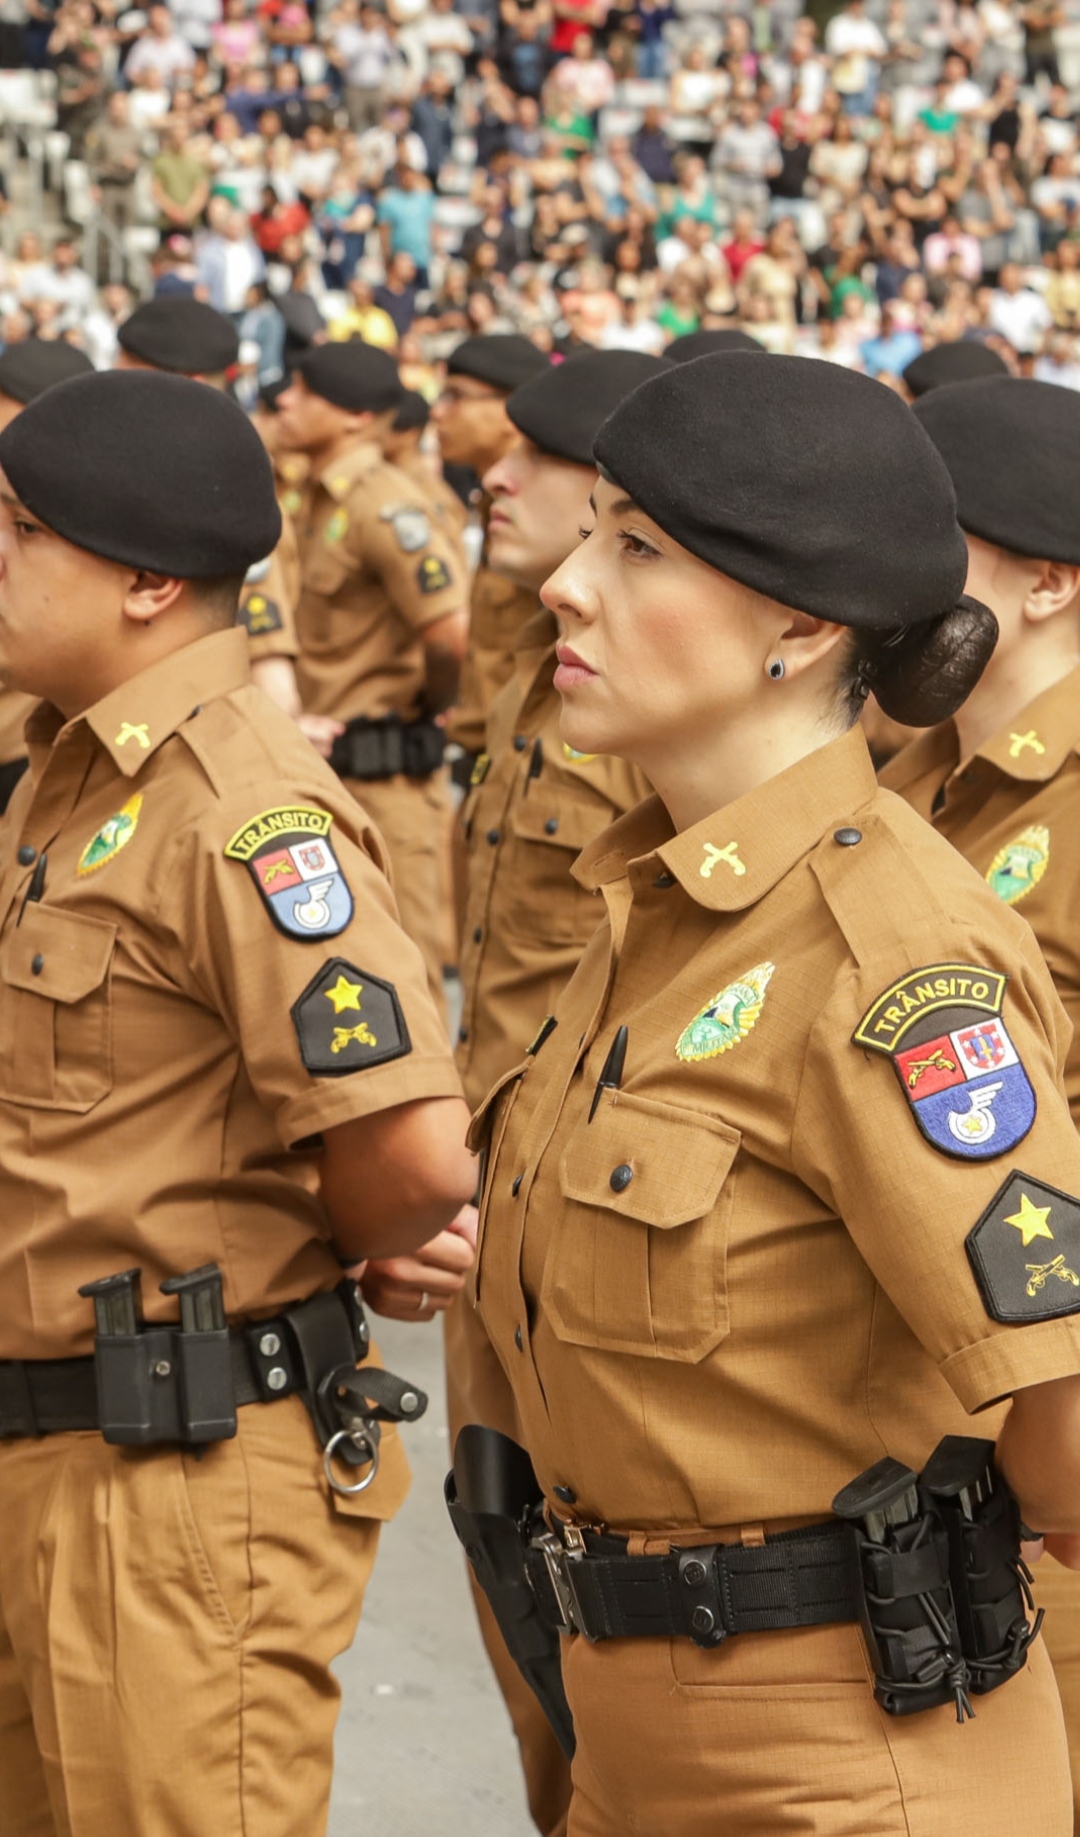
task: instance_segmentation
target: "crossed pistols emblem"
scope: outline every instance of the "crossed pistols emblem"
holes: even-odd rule
[[[936,1048],[926,1059],[910,1061],[907,1070],[907,1081],[909,1088],[914,1088],[923,1075],[931,1071],[939,1071],[943,1073],[952,1073],[957,1069],[954,1061],[948,1057],[941,1048]]]
[[[1051,1275],[1066,1284],[1080,1287],[1080,1277],[1070,1268],[1066,1266],[1064,1256],[1060,1255],[1045,1265],[1026,1265],[1029,1277],[1025,1292],[1029,1298],[1034,1298],[1043,1288]]]
[[[371,1032],[367,1023],[363,1021],[353,1028],[334,1027],[330,1050],[332,1054],[336,1055],[347,1047],[351,1041],[370,1046],[377,1046],[378,1040]]]
[[[738,843],[733,841],[720,848],[710,843],[704,843],[704,859],[699,871],[702,878],[711,878],[714,869],[720,862],[724,862],[731,867],[737,877],[744,876],[747,870],[745,866],[737,856]]]
[[[143,750],[149,750],[150,744],[148,729],[148,723],[135,724],[125,721],[121,725],[114,745],[123,746],[129,739],[135,739]]]

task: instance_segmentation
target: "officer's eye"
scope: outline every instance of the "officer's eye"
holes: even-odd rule
[[[645,559],[655,557],[658,553],[657,549],[642,538],[625,529],[618,529],[617,535],[624,548],[624,552],[632,559]]]
[[[40,533],[41,526],[35,524],[23,518],[15,517],[12,522],[17,533],[21,536],[28,536]]]

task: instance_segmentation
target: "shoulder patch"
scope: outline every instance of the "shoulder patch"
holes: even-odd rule
[[[919,1130],[934,1147],[955,1158],[990,1159],[1015,1146],[1029,1132],[1036,1115],[1036,1096],[1001,1016],[1007,979],[1002,973],[967,964],[938,964],[906,975],[884,992],[866,1014],[853,1035],[853,1043],[890,1056]]]
[[[1050,832],[1044,825],[1032,825],[1024,830],[996,854],[985,876],[987,883],[993,892],[1008,905],[1019,903],[1039,884],[1049,866]]]
[[[390,524],[399,546],[406,553],[414,553],[427,546],[431,538],[431,528],[428,516],[422,506],[407,504],[385,506],[379,513],[379,520]]]
[[[238,611],[238,623],[246,629],[250,636],[259,636],[283,629],[283,619],[277,603],[260,592],[251,592],[241,604]]]
[[[304,1066],[317,1076],[341,1076],[404,1056],[411,1052],[411,1041],[394,985],[368,973],[338,956],[326,962],[290,1010]]]
[[[285,934],[308,942],[338,935],[350,923],[354,908],[351,892],[327,838],[333,821],[330,814],[310,806],[273,807],[248,821],[225,845],[224,855],[246,864],[275,925]]]
[[[966,1238],[967,1254],[989,1318],[1002,1322],[1018,1324],[1061,1317],[1080,1311],[1080,1200],[1014,1169]]]
[[[442,559],[433,555],[428,555],[420,563],[417,570],[417,582],[421,593],[425,595],[439,591],[450,586],[452,582],[450,573]]]
[[[774,963],[764,961],[719,992],[694,1018],[680,1036],[676,1046],[676,1055],[682,1062],[697,1062],[721,1055],[740,1043],[755,1026],[761,1012],[769,983],[775,971]]]

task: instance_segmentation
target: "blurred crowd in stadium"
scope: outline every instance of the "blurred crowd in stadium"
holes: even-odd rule
[[[388,0],[179,0],[128,11],[119,0],[0,0],[0,164],[5,186],[0,263],[0,343],[61,336],[84,347],[99,367],[112,363],[118,324],[147,294],[189,290],[236,319],[243,340],[236,390],[243,401],[280,373],[289,340],[361,338],[396,352],[409,385],[432,397],[446,352],[468,331],[518,330],[555,352],[587,345],[653,352],[694,329],[741,324],[770,351],[801,352],[894,380],[922,347],[963,337],[988,341],[1020,372],[1080,388],[1080,148],[1080,5],[1030,0],[853,0],[802,7],[792,0]]]

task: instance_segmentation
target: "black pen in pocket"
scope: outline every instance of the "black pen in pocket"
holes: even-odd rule
[[[628,1037],[628,1027],[621,1024],[616,1033],[596,1086],[587,1121],[592,1123],[604,1089],[619,1090],[621,1083],[625,1062]]]
[[[16,928],[21,924],[27,904],[33,902],[40,902],[44,891],[47,863],[47,854],[43,852],[39,857],[21,906]]]

